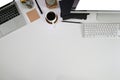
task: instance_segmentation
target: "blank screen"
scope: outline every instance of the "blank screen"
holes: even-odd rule
[[[76,8],[76,10],[120,10],[120,0],[80,0]]]
[[[14,0],[1,0],[0,3],[0,7],[1,7],[13,1]]]

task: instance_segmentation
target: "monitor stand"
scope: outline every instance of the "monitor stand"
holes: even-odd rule
[[[83,20],[84,19],[80,20],[82,23],[120,23],[120,13],[89,13],[89,16],[88,14],[87,19]]]
[[[116,23],[120,23],[120,13],[97,13],[96,16],[96,20],[101,22],[105,22]]]

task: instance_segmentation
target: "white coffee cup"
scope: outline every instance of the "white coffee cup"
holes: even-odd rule
[[[47,13],[45,18],[48,23],[51,24],[55,24],[57,22],[58,18],[58,16],[54,13],[56,12],[51,11]]]

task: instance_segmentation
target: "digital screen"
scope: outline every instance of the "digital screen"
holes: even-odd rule
[[[76,10],[120,10],[120,0],[79,0],[77,7],[76,5]]]
[[[0,3],[0,7],[1,7],[13,1],[14,0],[1,0]]]

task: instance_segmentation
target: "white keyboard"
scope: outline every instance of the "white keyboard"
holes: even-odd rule
[[[86,23],[81,25],[83,26],[81,27],[82,29],[82,36],[85,37],[120,37],[120,24],[115,23],[111,24],[113,23]]]

